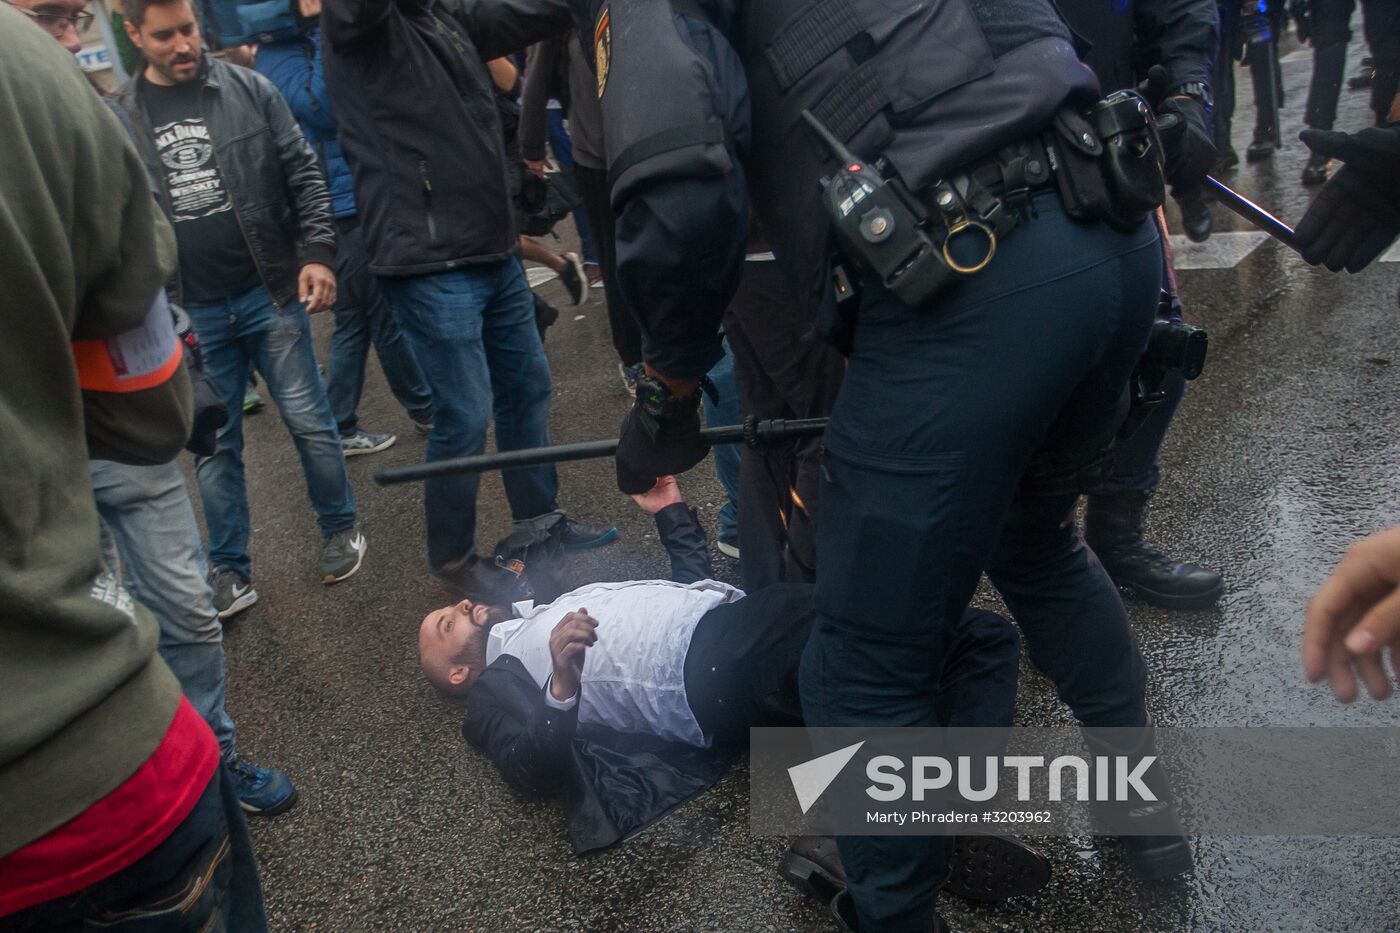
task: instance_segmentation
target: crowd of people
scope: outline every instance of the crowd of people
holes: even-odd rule
[[[1226,588],[1221,573],[1166,555],[1145,536],[1160,448],[1187,383],[1180,364],[1144,370],[1150,335],[1183,319],[1160,202],[1170,184],[1193,240],[1210,234],[1203,178],[1239,161],[1229,144],[1233,63],[1246,48],[1257,94],[1274,87],[1282,8],[1201,0],[1134,0],[1110,18],[1088,0],[1023,0],[953,18],[932,10],[897,22],[882,2],[695,6],[615,0],[583,15],[565,0],[292,0],[262,5],[250,35],[220,35],[219,0],[121,0],[121,26],[142,60],[131,81],[110,96],[87,84],[74,64],[86,0],[8,0],[0,15],[0,124],[9,142],[0,193],[0,278],[11,314],[0,350],[0,530],[0,929],[264,929],[267,921],[245,816],[276,817],[298,801],[289,775],[242,759],[225,705],[223,626],[257,603],[242,437],[250,379],[259,379],[292,436],[322,543],[313,574],[329,587],[355,577],[368,553],[345,458],[382,452],[398,440],[359,423],[369,346],[432,462],[483,453],[548,446],[552,381],[543,341],[559,313],[528,286],[524,261],[552,270],[575,306],[601,286],[622,383],[634,397],[616,452],[617,487],[654,518],[672,578],[557,585],[566,552],[609,545],[618,529],[567,514],[552,465],[513,468],[502,476],[512,523],[491,551],[477,548],[477,474],[440,475],[425,481],[426,563],[452,600],[420,621],[417,646],[427,681],[466,708],[463,735],[524,794],[564,797],[576,853],[612,846],[710,786],[743,749],[750,726],[1010,726],[1023,647],[1082,725],[1138,729],[1130,748],[1085,738],[1106,755],[1153,748],[1146,670],[1121,596],[1176,610],[1211,607]],[[1303,183],[1324,185],[1296,233],[1303,258],[1336,271],[1364,269],[1400,234],[1400,131],[1395,128],[1400,20],[1392,3],[1364,3],[1375,129],[1333,133],[1353,4],[1312,0],[1291,10],[1315,50]],[[1011,837],[797,838],[780,867],[785,877],[829,903],[839,926],[864,931],[941,929],[936,892],[990,901],[1038,890],[1052,871],[1041,852]],[[1400,652],[1400,549],[1394,531],[1358,546],[1307,610],[1304,671],[1346,699],[1392,691],[1382,651]],[[817,182],[831,167],[803,119],[870,159],[940,241],[881,265],[892,213],[834,255]],[[716,544],[737,563],[742,589],[716,580],[707,537],[676,478],[707,457],[704,421],[830,418],[825,436],[715,453],[728,498]],[[1123,126],[1081,115],[1101,95],[1143,87],[1157,115],[1139,127],[1159,195],[1148,205],[1097,165]],[[1190,872],[1192,856],[1160,771],[1152,771],[1166,805],[1132,815],[1141,831],[1120,838],[1130,865],[1148,882]],[[532,235],[541,215],[576,223],[581,251],[556,253]],[[1246,159],[1267,159],[1281,140],[1266,100]],[[961,279],[925,293],[909,282],[939,254]],[[311,315],[331,311],[335,325],[324,371],[314,354]],[[1015,619],[968,606],[985,572]],[[178,454],[191,452],[207,537],[202,537]],[[949,41],[970,57],[925,54]],[[984,362],[1014,358],[1015,377]]]
[[[1312,47],[1312,73],[1305,104],[1304,125],[1312,130],[1331,131],[1336,117],[1346,69],[1347,48],[1352,38],[1351,22],[1357,6],[1355,0],[1233,0],[1218,3],[1220,42],[1211,78],[1215,101],[1212,130],[1219,153],[1213,172],[1226,178],[1241,162],[1232,140],[1232,123],[1236,105],[1236,66],[1249,70],[1252,87],[1255,121],[1244,157],[1247,163],[1268,163],[1284,142],[1279,112],[1285,101],[1280,57],[1291,19],[1297,41]],[[1359,72],[1345,83],[1349,89],[1369,91],[1369,107],[1378,126],[1400,116],[1391,112],[1400,80],[1400,7],[1384,0],[1361,3],[1365,40],[1372,54],[1361,61]],[[1177,193],[1185,234],[1196,243],[1208,240],[1214,228],[1210,190],[1195,188]],[[1320,186],[1328,180],[1332,157],[1328,151],[1311,151],[1300,176],[1304,187]]]

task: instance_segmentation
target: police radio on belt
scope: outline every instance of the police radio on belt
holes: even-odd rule
[[[834,235],[843,256],[860,266],[865,272],[879,278],[883,285],[914,309],[956,280],[958,274],[945,263],[937,246],[920,225],[925,215],[900,181],[885,178],[853,154],[807,109],[801,115],[843,167],[840,171],[822,180],[824,206],[832,221]]]

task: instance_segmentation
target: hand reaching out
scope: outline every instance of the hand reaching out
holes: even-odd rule
[[[672,475],[658,477],[654,486],[645,493],[630,495],[631,499],[646,512],[653,515],[672,504],[683,502],[676,478]]]
[[[1375,699],[1386,699],[1392,694],[1392,679],[1400,666],[1400,525],[1362,540],[1353,546],[1307,606],[1302,648],[1303,662],[1308,679],[1315,682],[1327,675],[1335,696],[1344,703],[1357,698],[1357,675]],[[1389,645],[1392,670],[1388,675],[1382,660],[1383,649]]]

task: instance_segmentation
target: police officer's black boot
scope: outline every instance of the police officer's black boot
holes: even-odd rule
[[[1150,493],[1126,489],[1122,492],[1089,496],[1085,523],[1085,539],[1098,557],[1109,575],[1125,594],[1163,608],[1189,610],[1205,609],[1214,605],[1223,591],[1223,578],[1219,573],[1188,563],[1179,563],[1166,556],[1143,538],[1144,517]]]
[[[1095,801],[1092,805],[1100,829],[1117,837],[1130,867],[1139,878],[1148,881],[1163,881],[1191,872],[1194,867],[1193,855],[1176,807],[1166,773],[1159,758],[1138,777],[1156,799],[1150,802],[1137,799],[1125,801]],[[1153,723],[1150,716],[1143,730],[1114,729],[1103,733],[1087,727],[1081,731],[1092,755],[1113,758],[1126,755],[1129,770],[1133,771],[1141,757],[1156,755]]]
[[[1181,212],[1183,227],[1186,235],[1191,242],[1199,243],[1208,240],[1213,230],[1213,216],[1201,190],[1197,190],[1178,198],[1178,205]]]

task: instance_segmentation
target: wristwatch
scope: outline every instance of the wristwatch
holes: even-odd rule
[[[1188,96],[1200,102],[1208,115],[1213,112],[1213,100],[1209,88],[1205,83],[1198,81],[1180,83],[1169,91],[1169,96]]]
[[[700,391],[684,398],[678,398],[672,395],[668,386],[656,377],[644,373],[637,378],[636,394],[639,422],[650,440],[656,442],[665,423],[673,423],[695,417],[700,401]]]

